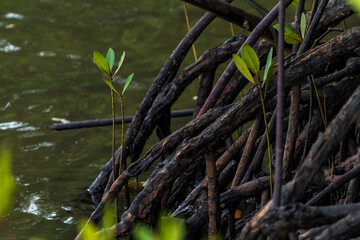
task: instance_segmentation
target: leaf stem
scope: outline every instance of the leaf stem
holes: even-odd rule
[[[126,159],[123,159],[123,154],[124,136],[124,125],[125,113],[124,98],[123,94],[118,95],[120,96],[121,114],[121,120],[122,118],[121,127],[121,143],[120,158],[119,177],[121,174],[121,172],[127,168]],[[128,186],[127,181],[124,187],[125,195],[125,205],[126,209],[129,208],[130,204],[130,199]]]
[[[114,92],[111,88],[110,91],[111,95],[112,113],[112,165],[113,181],[114,183],[117,177],[116,173],[115,158],[115,105]],[[118,223],[120,219],[119,220],[118,207],[118,200],[116,196],[115,201],[115,207],[116,223]],[[113,80],[112,76],[110,76],[109,80],[112,85]]]
[[[262,92],[260,87],[258,86],[260,85],[255,85],[258,90],[260,94],[260,96],[264,121],[266,136],[267,143],[268,161],[269,170],[270,180],[270,194],[271,196],[273,192],[272,185],[272,172],[271,155],[270,144],[268,126],[266,117],[266,113],[264,104],[264,100]]]

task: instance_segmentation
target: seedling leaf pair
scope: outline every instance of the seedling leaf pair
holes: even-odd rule
[[[99,67],[101,71],[105,74],[106,78],[104,81],[112,90],[120,96],[119,92],[117,92],[112,83],[112,81],[113,77],[117,74],[124,61],[125,56],[125,52],[124,51],[119,61],[118,66],[114,74],[112,72],[115,60],[115,54],[113,49],[109,48],[107,53],[106,58],[99,52],[98,51],[94,51],[93,56],[93,60],[95,64]],[[123,88],[122,95],[123,95],[125,91],[128,87],[132,79],[134,74],[132,72],[127,78],[125,82],[125,84]]]
[[[232,55],[233,57],[234,62],[236,66],[243,76],[254,85],[256,85],[256,84],[253,77],[250,72],[250,70],[256,75],[258,75],[260,70],[260,64],[259,59],[256,53],[253,48],[246,44],[244,44],[241,49],[241,57],[235,54]],[[268,55],[264,71],[263,79],[265,86],[265,95],[266,97],[266,92],[273,74],[273,66],[272,62],[273,48],[271,48]]]
[[[250,72],[248,67],[245,62],[241,57],[236,54],[233,54],[233,59],[236,66],[242,75],[253,84],[255,85],[255,82]]]
[[[241,57],[235,54],[232,55],[235,64],[238,69],[246,79],[250,81],[251,83],[255,85],[255,82],[249,70],[249,69],[256,75],[259,73],[260,69],[260,64],[259,59],[254,49],[247,44],[244,44],[241,49]]]
[[[256,53],[253,48],[248,45],[249,44],[244,44],[241,49],[241,56],[249,68],[254,74],[258,74],[260,69],[260,64],[259,59]]]

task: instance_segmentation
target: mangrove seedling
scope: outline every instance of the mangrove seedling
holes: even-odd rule
[[[128,76],[122,89],[120,93],[113,87],[114,78],[122,65],[125,58],[125,53],[124,51],[118,63],[117,69],[113,73],[113,69],[115,61],[115,54],[112,48],[109,48],[107,53],[106,58],[98,51],[94,51],[93,56],[93,61],[100,69],[105,75],[104,82],[109,86],[110,90],[112,109],[112,166],[113,182],[117,177],[117,173],[115,163],[115,100],[114,95],[115,93],[120,97],[122,125],[121,123],[121,141],[120,162],[119,175],[122,170],[126,168],[126,162],[122,156],[123,151],[124,135],[124,118],[125,114],[124,105],[124,100],[123,96],[131,81],[133,77],[133,73]],[[125,198],[126,206],[129,207],[129,198],[128,194],[127,187],[125,187]],[[118,212],[117,201],[116,199],[115,204],[116,212]],[[117,216],[118,221],[118,213]]]
[[[258,57],[256,53],[252,47],[247,44],[244,44],[241,49],[241,57],[236,54],[233,54],[233,59],[236,66],[242,75],[251,83],[256,87],[259,92],[262,108],[263,115],[266,134],[268,149],[267,147],[269,161],[268,163],[270,176],[272,175],[271,162],[271,156],[268,126],[266,118],[266,114],[265,110],[264,101],[266,97],[266,93],[271,79],[273,75],[273,69],[272,58],[273,48],[270,49],[267,59],[264,71],[263,77],[263,81],[261,81],[260,74],[260,62]],[[272,193],[272,181],[270,177],[270,192]],[[264,86],[264,94],[262,93],[261,82]],[[255,75],[255,80],[250,72],[250,71]]]

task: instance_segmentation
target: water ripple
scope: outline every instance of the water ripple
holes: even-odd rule
[[[8,12],[10,13],[7,13],[4,17],[8,19],[23,19],[24,17],[24,16],[20,14],[14,13]]]
[[[29,124],[27,123],[16,121],[12,121],[10,122],[0,123],[0,130],[4,130],[13,129],[26,126]]]
[[[8,53],[6,52],[12,52],[19,51],[20,49],[20,47],[18,46],[16,46],[8,42],[4,47],[0,47],[0,51]]]
[[[23,212],[32,214],[36,215],[40,215],[41,212],[40,211],[39,207],[36,202],[40,199],[40,196],[36,195],[32,195],[30,198],[28,207],[24,209],[23,208]]]
[[[31,151],[35,151],[43,147],[50,147],[54,146],[54,143],[48,142],[41,142],[43,143],[34,144],[25,146],[21,148],[23,152],[24,151],[27,152]]]

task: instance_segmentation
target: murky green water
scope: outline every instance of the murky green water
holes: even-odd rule
[[[0,5],[0,149],[7,148],[11,150],[13,159],[13,171],[16,178],[17,190],[13,213],[7,218],[8,231],[21,239],[27,239],[32,236],[48,239],[71,239],[75,236],[77,220],[86,217],[93,211],[85,191],[98,173],[101,165],[107,162],[111,154],[111,129],[106,127],[59,132],[52,131],[48,127],[54,117],[76,121],[80,120],[109,117],[110,111],[108,88],[101,79],[101,75],[89,57],[95,49],[105,54],[108,47],[112,47],[119,56],[124,49],[127,56],[118,82],[134,71],[135,76],[126,96],[126,112],[128,116],[134,113],[154,78],[172,51],[187,31],[183,11],[183,3],[179,1],[114,1],[66,0],[62,1],[48,0],[1,0]],[[229,24],[221,20],[216,20],[196,44],[198,55],[206,49],[217,45],[230,36]],[[193,107],[194,102],[192,98],[197,92],[196,85],[187,88],[187,94],[173,107],[177,109]],[[202,11],[189,7],[189,13],[192,23],[201,16]],[[175,129],[186,123],[188,118],[173,121]],[[187,65],[193,61],[193,56],[189,55],[185,61]]]
[[[108,88],[101,79],[100,73],[89,57],[95,49],[105,54],[108,47],[113,47],[119,58],[121,51],[126,50],[126,58],[118,82],[134,71],[135,77],[126,95],[127,115],[133,114],[159,70],[187,30],[183,12],[183,3],[178,1],[97,1],[81,0],[77,1],[33,0],[1,0],[0,5],[0,148],[7,148],[11,150],[13,159],[13,170],[17,183],[16,199],[13,212],[7,219],[8,230],[20,239],[27,239],[32,236],[41,237],[48,239],[72,239],[76,233],[76,223],[80,218],[88,217],[92,209],[86,194],[86,189],[98,173],[101,165],[107,162],[111,154],[111,129],[106,127],[59,132],[52,131],[48,127],[53,117],[64,118],[70,120],[80,120],[109,117],[110,111]],[[201,39],[197,51],[200,52],[223,41],[230,33],[230,29],[216,28],[209,29],[207,36]],[[192,98],[185,98],[175,107],[179,109],[192,107],[194,103]],[[189,7],[192,23],[201,15],[201,11]],[[185,123],[188,119],[174,121],[176,128]],[[196,94],[196,86],[188,89],[189,95]],[[213,26],[222,25],[229,26],[224,21],[217,21]],[[189,64],[194,59],[190,55],[186,60]]]

